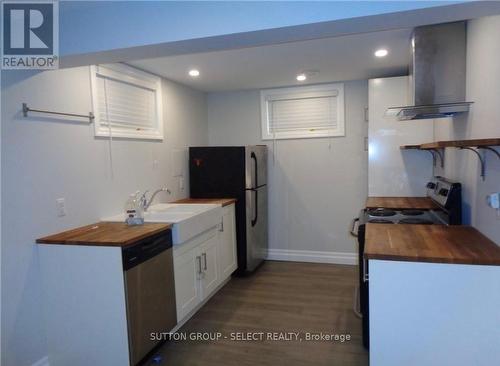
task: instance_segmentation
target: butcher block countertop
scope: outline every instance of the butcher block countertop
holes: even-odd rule
[[[365,259],[372,259],[421,262],[466,264],[487,265],[500,265],[500,247],[487,238],[473,227],[467,226],[426,225],[386,224],[368,224],[366,225],[365,248]]]
[[[38,239],[35,241],[39,244],[56,244],[77,245],[100,246],[117,246],[121,247],[129,245],[148,237],[171,229],[172,225],[167,223],[145,223],[144,225],[130,226],[124,223],[114,222],[99,222],[94,224],[81,227]]]
[[[182,199],[172,202],[173,203],[195,204],[219,204],[223,207],[234,203],[238,200],[234,198],[184,198],[186,199]]]
[[[368,197],[366,203],[366,208],[376,208],[399,209],[433,209],[438,207],[430,198],[426,197]]]

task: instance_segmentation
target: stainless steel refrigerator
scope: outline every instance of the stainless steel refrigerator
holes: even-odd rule
[[[190,147],[189,151],[190,165],[190,196],[194,198],[236,198],[236,221],[238,260],[238,274],[244,274],[254,271],[267,256],[268,246],[267,181],[267,147],[263,145],[256,145],[252,146],[228,147]]]

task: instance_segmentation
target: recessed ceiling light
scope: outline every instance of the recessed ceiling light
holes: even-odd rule
[[[188,72],[191,77],[198,77],[200,74],[199,70],[195,69],[193,69]]]
[[[384,57],[388,55],[388,51],[385,49],[380,49],[378,50],[374,53],[376,57]]]
[[[297,74],[296,79],[298,81],[305,81],[307,78],[306,74],[303,73],[298,75]]]

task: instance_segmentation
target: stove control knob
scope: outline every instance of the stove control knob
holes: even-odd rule
[[[432,182],[428,182],[426,186],[428,189],[434,189],[436,186],[436,184]]]
[[[447,197],[446,196],[448,195],[449,191],[448,189],[443,188],[439,190],[439,195]]]

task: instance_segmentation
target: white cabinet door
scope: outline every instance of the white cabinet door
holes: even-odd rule
[[[209,239],[202,244],[199,248],[199,254],[197,254],[201,257],[202,271],[201,281],[202,289],[202,298],[205,298],[211,294],[217,287],[220,283],[219,279],[218,266],[217,250],[218,236],[214,235]]]
[[[235,205],[233,204],[224,208],[222,222],[219,234],[218,252],[219,260],[219,272],[220,280],[222,281],[230,276],[237,268],[236,232],[235,227]]]
[[[194,248],[174,258],[175,291],[176,295],[177,318],[179,322],[202,301],[202,297],[199,278],[200,278],[201,257],[199,252],[199,248]]]

